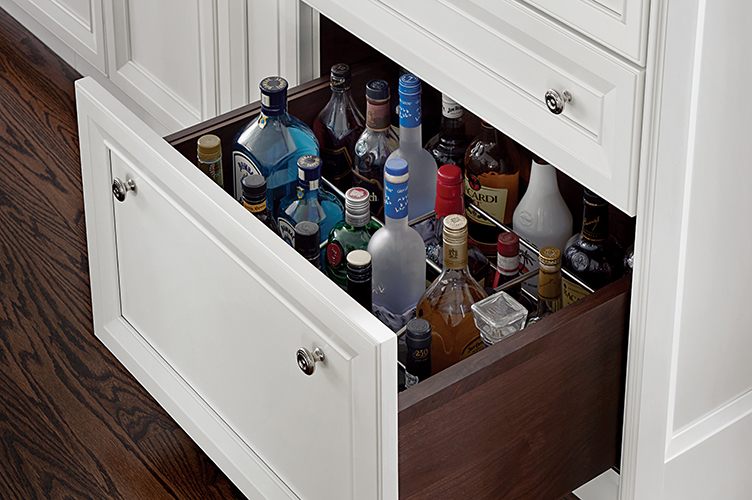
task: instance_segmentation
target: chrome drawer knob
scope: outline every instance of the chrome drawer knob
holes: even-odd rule
[[[558,115],[564,110],[565,104],[572,101],[572,97],[570,92],[566,90],[560,93],[556,90],[550,88],[545,94],[545,101],[548,108],[551,112]]]
[[[112,183],[112,190],[113,194],[118,201],[123,202],[125,199],[128,191],[135,191],[136,187],[135,183],[133,179],[129,179],[125,182],[124,182],[117,178],[115,178]]]
[[[323,351],[319,348],[314,349],[313,353],[304,347],[297,350],[297,361],[298,365],[303,372],[304,373],[309,376],[313,374],[315,369],[316,361],[323,362],[325,358]]]

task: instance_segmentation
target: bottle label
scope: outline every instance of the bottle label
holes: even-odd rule
[[[335,184],[350,175],[353,165],[352,159],[346,146],[335,150],[325,148],[321,148],[320,154],[323,163],[322,168],[322,175],[331,182]]]
[[[460,355],[460,361],[484,349],[484,344],[480,336],[480,334],[478,331],[478,336],[472,339],[463,349]]]
[[[369,194],[371,213],[377,217],[382,219],[383,209],[383,187],[380,179],[371,179],[364,176],[355,170],[353,170],[353,187],[362,188],[368,190]]]
[[[258,213],[263,212],[266,208],[266,200],[262,201],[261,203],[255,204],[248,203],[246,200],[243,200],[243,206],[248,210],[253,213]]]
[[[393,219],[400,219],[408,216],[408,183],[394,184],[386,181],[384,191],[385,215]]]
[[[549,273],[541,269],[539,272],[538,294],[539,300],[548,301],[554,301],[560,299],[562,292],[562,281],[560,272]]]
[[[463,108],[458,103],[446,98],[442,98],[442,113],[445,118],[455,119],[463,117]]]
[[[517,274],[519,270],[520,264],[519,256],[515,256],[511,257],[503,256],[497,253],[497,266],[498,270],[502,275],[507,276],[513,276]]]
[[[285,241],[290,245],[294,247],[295,239],[295,232],[294,228],[291,223],[284,218],[280,217],[278,220],[278,227],[281,238]]]
[[[464,194],[471,199],[472,203],[486,212],[500,222],[507,223],[511,222],[511,215],[515,207],[510,205],[516,205],[519,179],[519,173],[508,175],[501,175],[494,173],[478,175],[466,174]],[[469,210],[468,217],[475,223],[492,226],[493,224]]]
[[[241,151],[233,151],[232,155],[235,177],[234,193],[236,198],[240,201],[242,200],[242,179],[249,175],[262,175],[260,169],[251,158]]]
[[[562,280],[562,296],[563,306],[569,305],[590,294],[589,292],[579,285],[563,277]]]
[[[467,245],[457,245],[444,243],[444,249],[443,253],[444,257],[444,266],[450,269],[464,269],[468,264],[468,260]]]
[[[377,101],[367,100],[366,126],[370,129],[376,131],[383,131],[388,129],[391,124],[391,120],[389,104],[389,100]]]
[[[608,205],[597,205],[584,201],[582,235],[590,241],[605,241],[608,237]]]
[[[326,252],[326,256],[328,263],[332,266],[338,266],[342,261],[343,251],[340,245],[335,242],[331,242],[327,247]]]
[[[420,94],[405,96],[400,93],[400,104],[399,108],[400,126],[407,128],[414,128],[421,125],[421,101]]]

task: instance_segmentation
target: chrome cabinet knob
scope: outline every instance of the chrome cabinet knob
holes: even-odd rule
[[[548,108],[551,112],[558,115],[564,110],[565,104],[572,101],[572,97],[569,91],[565,90],[561,93],[553,89],[549,89],[545,94],[545,101]]]
[[[299,367],[305,374],[310,376],[314,373],[316,361],[323,362],[325,358],[323,351],[319,348],[314,349],[313,353],[304,347],[297,350],[297,362]]]
[[[118,201],[123,202],[125,199],[128,191],[134,191],[135,193],[136,187],[134,179],[129,179],[125,182],[124,182],[117,178],[114,178],[112,185],[112,190],[113,194]]]

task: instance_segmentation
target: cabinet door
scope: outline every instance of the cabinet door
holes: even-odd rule
[[[568,25],[637,63],[644,65],[646,57],[649,0],[521,0],[549,14]],[[474,0],[481,4],[489,4],[494,0]],[[519,0],[507,0],[514,2]]]
[[[96,334],[249,498],[397,498],[396,336],[262,224],[94,82],[88,78],[76,83],[93,301]],[[310,377],[302,372],[295,357],[299,348],[324,352]],[[115,199],[111,186],[114,179],[133,182],[122,202]]]
[[[107,74],[106,61],[106,52],[104,40],[104,25],[102,0],[13,0],[17,5],[89,63],[103,74]]]

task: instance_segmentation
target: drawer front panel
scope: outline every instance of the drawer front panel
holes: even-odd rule
[[[547,160],[572,178],[594,190],[628,215],[635,214],[644,78],[644,70],[571,33],[567,29],[519,4],[496,2],[486,7],[469,0],[414,0],[406,3],[396,0],[311,0],[312,4],[348,30],[361,34],[364,40],[514,139]],[[557,116],[546,107],[545,95],[549,89],[571,93],[572,99]]]
[[[551,15],[557,19],[637,63],[644,65],[646,56],[648,16],[649,12],[649,0],[522,0]],[[495,0],[474,0],[481,5],[496,4]]]
[[[284,498],[390,498],[396,495],[396,340],[393,334],[138,120],[90,79],[77,85],[96,334],[249,497]],[[297,366],[297,349],[321,349],[325,356],[309,377]],[[123,202],[115,201],[109,186],[114,178],[134,181],[136,189],[128,191]]]

